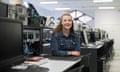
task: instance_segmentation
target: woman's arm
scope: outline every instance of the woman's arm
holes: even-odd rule
[[[76,43],[75,51],[71,51],[71,55],[74,56],[80,56],[80,39],[78,35],[75,36],[76,38],[75,44]]]

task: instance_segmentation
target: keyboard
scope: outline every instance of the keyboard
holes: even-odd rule
[[[40,67],[36,65],[32,65],[28,66],[28,68],[24,70],[16,69],[11,69],[4,72],[48,72],[49,70],[49,69],[44,67]]]
[[[78,60],[82,57],[80,56],[77,57],[73,56],[69,56],[65,57],[61,56],[59,57],[55,56],[51,56],[50,58],[49,56],[49,59],[54,60],[61,60],[74,61]]]

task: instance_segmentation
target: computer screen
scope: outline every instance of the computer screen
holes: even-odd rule
[[[80,34],[80,44],[84,43],[85,45],[85,41],[83,31],[81,31]]]
[[[0,16],[0,68],[4,66],[8,66],[9,64],[9,66],[17,64],[21,62],[23,62],[24,59],[23,56],[24,58],[23,53],[23,44],[22,37],[23,33],[22,35],[23,32],[22,29],[23,31],[22,26],[22,22],[14,20],[13,20],[6,18],[1,18]]]
[[[1,9],[0,13],[0,17],[8,17],[8,5],[3,3],[0,3],[0,11]]]
[[[90,33],[90,37],[89,42],[95,43],[94,42],[96,41],[95,36],[95,35],[94,31],[91,31]]]
[[[23,35],[23,40],[27,40],[27,32],[24,32]]]
[[[88,45],[88,40],[87,31],[85,30],[83,30],[84,40],[85,40],[85,44]]]
[[[43,30],[43,36],[42,40],[43,38],[43,43],[49,43],[51,39],[52,35],[53,29],[48,29],[50,28],[46,29],[48,28],[44,29]]]
[[[100,40],[100,33],[98,32],[94,32],[96,41]]]
[[[88,42],[89,44],[91,37],[89,30],[87,33],[86,31]]]
[[[28,39],[34,39],[34,36],[32,32],[28,32]]]

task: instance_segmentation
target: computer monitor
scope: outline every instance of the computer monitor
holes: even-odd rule
[[[23,62],[24,61],[23,48],[23,44],[22,37],[23,33],[22,22],[14,20],[13,20],[6,18],[1,18],[0,16],[0,70],[6,67],[12,66]]]
[[[81,45],[86,43],[85,42],[83,31],[80,31],[80,43]]]
[[[88,41],[88,43],[92,42],[90,40],[91,38],[90,31],[87,31],[86,33]]]
[[[34,39],[34,36],[32,32],[28,32],[28,39]]]
[[[93,43],[96,42],[95,35],[94,31],[91,31],[90,33],[90,37],[89,42]]]
[[[0,11],[1,9],[0,13],[0,17],[8,17],[8,5],[4,3],[1,3],[0,1]]]
[[[97,41],[101,40],[100,39],[100,33],[98,32],[94,32],[96,42]]]
[[[27,40],[27,32],[24,32],[23,35],[23,40]]]
[[[48,28],[45,29],[44,27],[43,32],[43,36],[42,40],[43,38],[43,43],[49,43],[51,39],[52,35],[53,29],[48,29],[50,28],[46,29]]]
[[[84,40],[85,40],[85,44],[88,45],[88,40],[87,31],[85,30],[83,30]]]

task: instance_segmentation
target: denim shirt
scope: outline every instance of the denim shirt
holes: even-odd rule
[[[80,51],[80,40],[77,34],[72,33],[71,32],[67,38],[62,32],[59,33],[57,33],[53,34],[52,38],[51,39],[51,45],[52,51],[52,55],[59,56],[68,56],[68,51]]]

